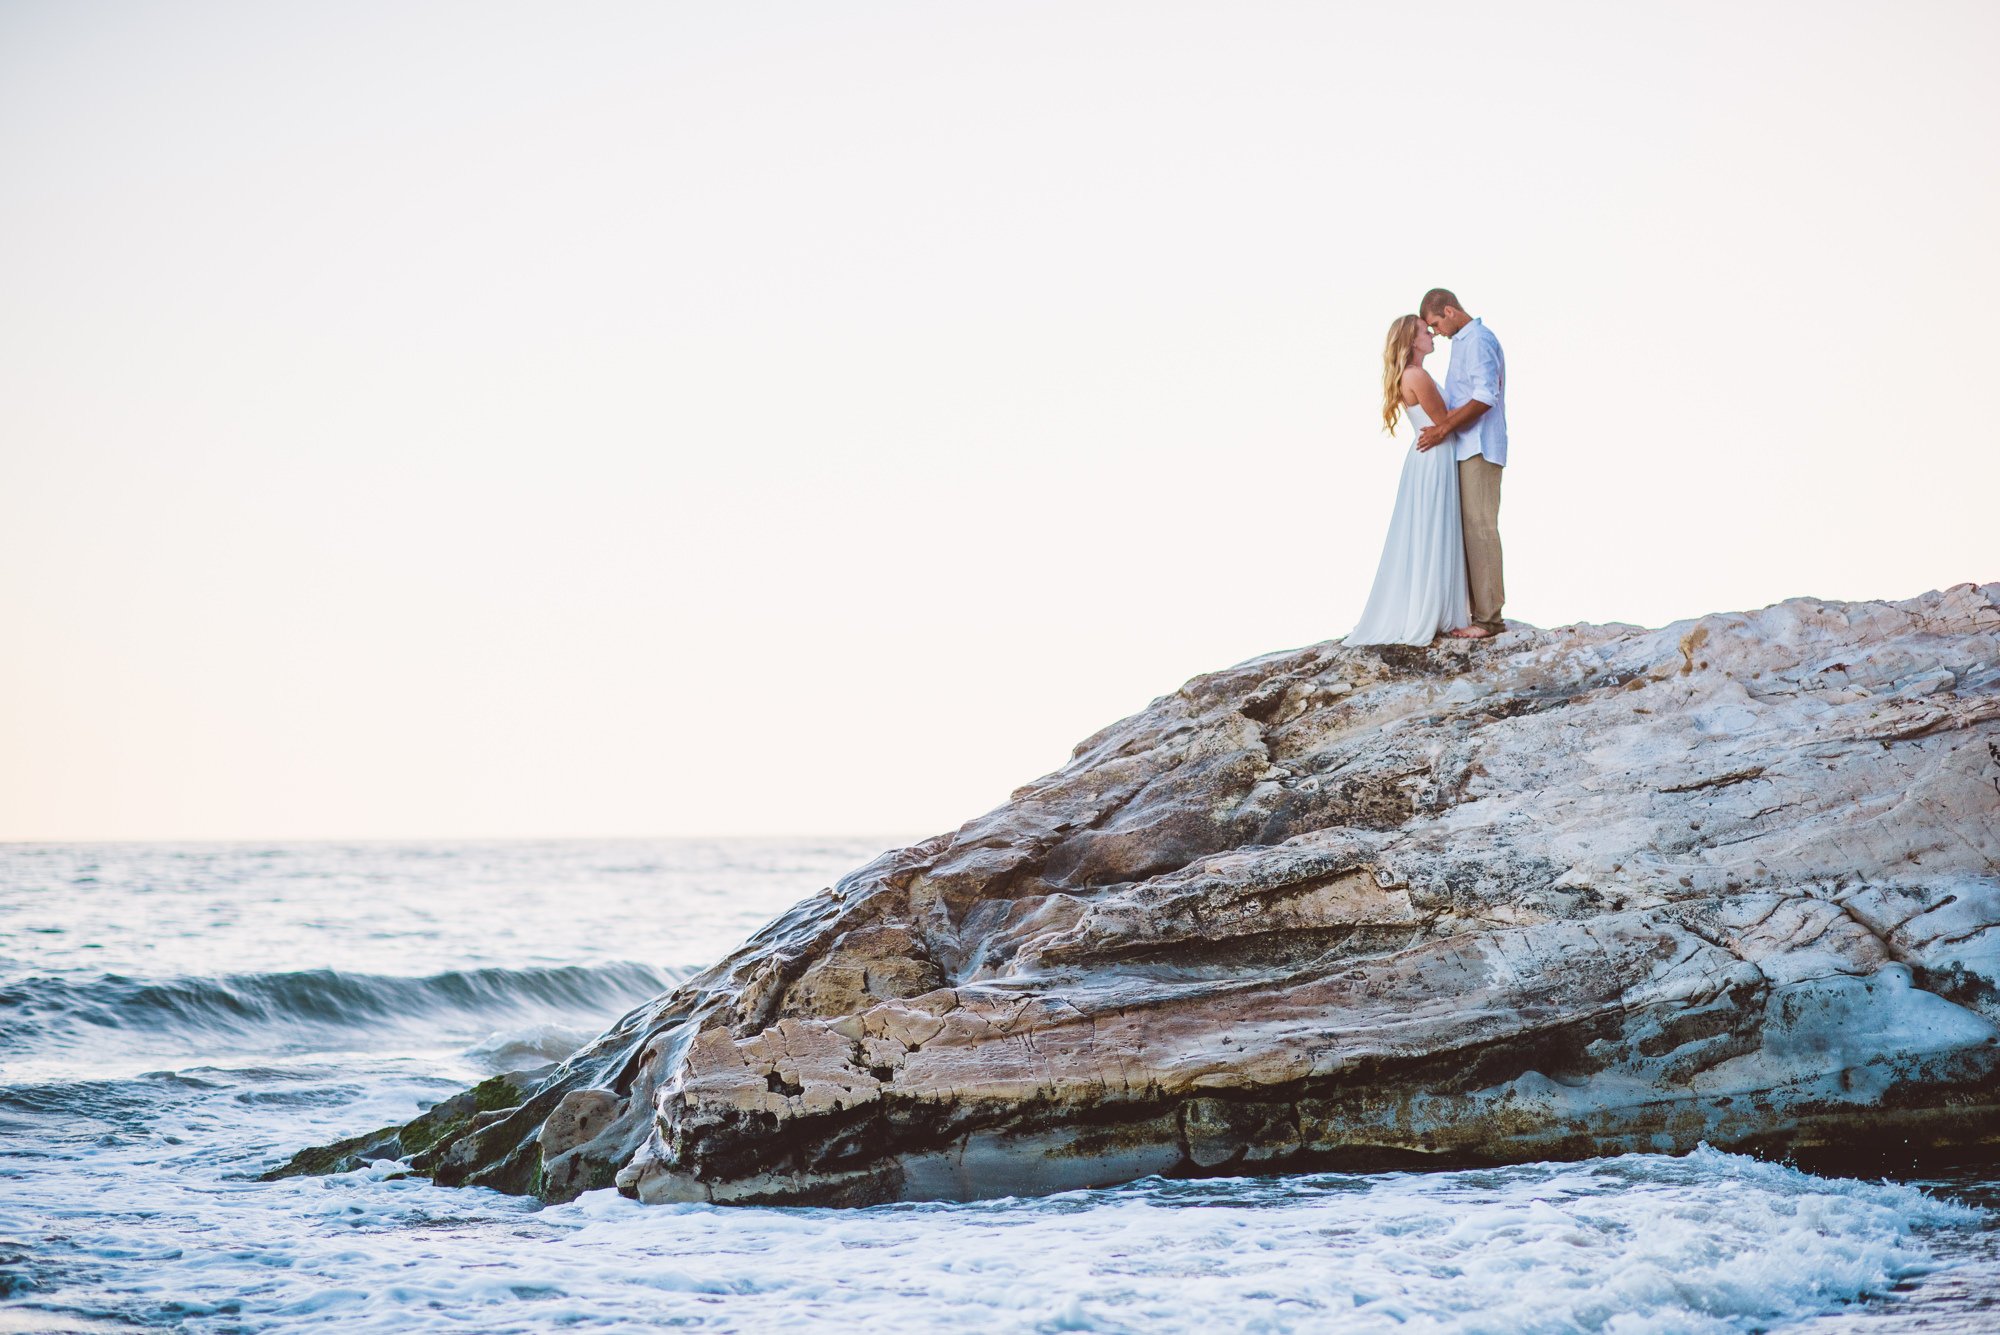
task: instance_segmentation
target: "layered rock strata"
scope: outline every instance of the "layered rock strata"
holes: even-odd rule
[[[2000,587],[1964,585],[1899,603],[1791,602],[1654,629],[1577,625],[1416,649],[1313,645],[1202,677],[1080,744],[1068,764],[957,831],[886,855],[795,907],[714,968],[624,1018],[509,1108],[481,1110],[412,1157],[419,1172],[559,1200],[607,1184],[646,1201],[853,1203],[1043,1192],[1160,1175],[1516,1161],[1713,1145],[1846,1165],[1990,1152],[2000,1134]],[[351,1143],[399,1152],[394,1131]]]

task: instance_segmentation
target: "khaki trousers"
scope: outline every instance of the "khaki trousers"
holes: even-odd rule
[[[1465,555],[1468,574],[1471,624],[1496,634],[1505,630],[1502,614],[1504,595],[1502,551],[1498,522],[1504,468],[1477,454],[1457,463]]]

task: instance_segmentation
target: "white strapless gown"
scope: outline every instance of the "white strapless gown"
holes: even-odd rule
[[[1414,435],[1430,423],[1422,407],[1412,405],[1404,408],[1414,436],[1402,471],[1388,532],[1370,596],[1359,621],[1344,641],[1348,646],[1395,643],[1427,646],[1439,632],[1469,625],[1469,600],[1455,454],[1451,438],[1426,453],[1415,450]]]

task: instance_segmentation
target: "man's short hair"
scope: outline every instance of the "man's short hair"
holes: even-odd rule
[[[1419,309],[1420,317],[1429,318],[1440,313],[1448,306],[1464,311],[1463,307],[1453,292],[1442,288],[1432,288],[1422,298]]]

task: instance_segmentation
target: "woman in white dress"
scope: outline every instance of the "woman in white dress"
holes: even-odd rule
[[[1426,452],[1415,449],[1414,436],[1447,413],[1440,389],[1421,364],[1434,347],[1433,335],[1416,314],[1401,316],[1390,327],[1384,351],[1384,430],[1393,434],[1399,414],[1409,418],[1413,440],[1405,459],[1387,535],[1372,590],[1360,620],[1343,642],[1348,645],[1387,644],[1428,645],[1438,634],[1469,625],[1468,584],[1461,525],[1457,467],[1452,437]]]

